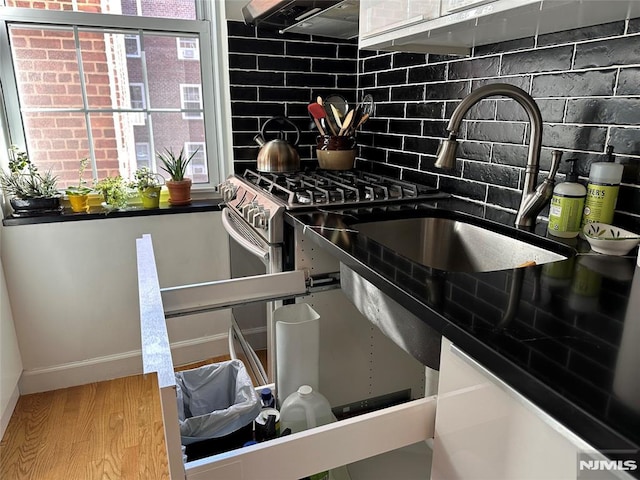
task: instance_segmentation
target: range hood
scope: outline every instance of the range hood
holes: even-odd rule
[[[241,9],[246,24],[262,28],[267,28],[281,32],[279,33],[289,32],[330,37],[340,39],[351,39],[357,37],[358,33],[359,0],[252,0]]]

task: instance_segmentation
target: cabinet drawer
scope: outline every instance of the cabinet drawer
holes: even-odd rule
[[[174,369],[166,326],[162,295],[160,290],[150,237],[147,235],[138,240],[138,273],[143,365],[144,373],[156,373],[158,377],[164,429],[171,478],[245,480],[270,478],[287,479],[303,478],[307,476],[422,442],[433,437],[435,418],[436,397],[422,398],[255,445],[216,455],[184,464],[182,458]],[[178,290],[166,297],[179,310],[190,311],[203,308],[200,294],[180,295]],[[284,274],[265,275],[254,289],[262,293],[283,288],[281,281],[276,287],[263,285],[271,276]],[[205,288],[226,291],[222,281],[213,286],[198,284],[197,289]],[[296,289],[299,282],[293,271],[283,279],[292,281],[291,289]],[[426,464],[430,461],[430,456],[424,459]]]
[[[261,480],[266,478],[289,479],[301,478],[420,442],[432,437],[435,417],[436,397],[429,397],[374,412],[248,447],[192,462],[186,463],[186,479],[200,480],[224,478],[230,480]]]

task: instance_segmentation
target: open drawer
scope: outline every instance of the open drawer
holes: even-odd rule
[[[145,235],[137,240],[137,254],[143,369],[144,373],[157,373],[169,467],[171,479],[209,479],[242,480],[271,478],[276,479],[298,479],[422,442],[434,436],[436,397],[422,398],[266,442],[216,455],[184,464],[182,459],[174,369],[166,325],[162,294],[159,284],[151,237]],[[295,279],[295,272],[287,272],[293,275],[274,274],[261,276],[255,287],[260,296],[276,288],[282,289],[283,282],[275,282],[273,276],[283,279]],[[234,280],[216,282],[216,289],[207,290],[219,296],[226,296],[224,283],[233,284]],[[211,304],[225,304],[230,298],[209,298]],[[237,290],[228,290],[228,296],[237,295]],[[189,304],[197,304],[199,300],[191,299]],[[292,290],[298,288],[293,280]],[[283,295],[276,291],[274,295]]]

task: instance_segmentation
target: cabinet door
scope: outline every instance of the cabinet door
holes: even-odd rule
[[[360,4],[359,33],[361,38],[379,34],[419,22],[438,17],[440,13],[440,0],[360,0]]]
[[[432,480],[473,479],[543,479],[578,478],[578,454],[590,454],[594,460],[604,458],[585,442],[519,394],[448,341],[443,339],[432,470]]]

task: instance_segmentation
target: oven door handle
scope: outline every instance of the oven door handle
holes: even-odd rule
[[[259,258],[266,264],[269,262],[269,251],[260,247],[247,238],[243,233],[239,231],[230,218],[231,214],[228,208],[224,207],[222,211],[222,224],[227,233],[235,240],[246,250],[250,253]]]

